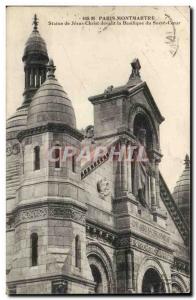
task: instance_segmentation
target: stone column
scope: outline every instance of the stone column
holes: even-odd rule
[[[150,177],[151,187],[151,207],[154,208],[156,207],[156,184],[155,177],[153,176]]]
[[[128,156],[127,167],[127,171],[128,187],[128,192],[130,192],[131,194],[132,190],[132,172],[131,167],[132,167],[131,163],[131,159],[132,155],[130,154],[132,154],[131,149],[131,145],[129,144],[127,145],[128,151]]]
[[[40,77],[39,68],[37,68],[36,71],[36,82],[35,83],[36,87],[40,87]]]
[[[33,69],[31,69],[30,74],[30,87],[33,87],[33,81],[34,83],[33,77],[34,76],[33,72],[34,74]]]
[[[148,191],[148,198],[147,201],[148,199],[148,204],[150,208],[151,206],[151,178],[149,175],[148,180],[148,187],[147,185]]]
[[[120,151],[122,151],[123,156],[121,162],[121,189],[123,192],[128,190],[127,176],[128,172],[127,174],[127,169],[126,152],[126,144],[124,140],[121,143],[121,147]]]
[[[126,254],[127,271],[127,277],[126,281],[127,293],[132,293],[133,291],[133,270],[132,266],[133,262],[132,254],[130,250],[128,250]]]
[[[157,159],[155,162],[155,170],[156,186],[156,204],[158,208],[159,206],[159,201],[160,193],[159,178],[159,166],[158,168],[159,164],[159,162]]]

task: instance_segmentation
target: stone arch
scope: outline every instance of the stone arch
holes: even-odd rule
[[[145,274],[149,269],[151,269],[157,272],[157,273],[164,284],[164,287],[165,293],[169,293],[171,292],[168,278],[167,279],[167,275],[160,261],[153,257],[147,257],[142,260],[136,275],[136,292],[141,294],[142,292],[142,285]]]
[[[178,274],[177,273],[173,273],[171,277],[172,279],[172,293],[188,293],[189,291],[189,289],[186,284],[182,277]]]
[[[96,291],[99,293],[113,293],[115,288],[114,279],[114,275],[112,267],[112,263],[109,256],[103,247],[98,244],[99,243],[94,242],[90,242],[87,246],[87,256],[92,273],[93,276],[93,268],[98,270],[97,271],[101,274],[98,275],[102,277],[102,291]]]
[[[149,127],[152,134],[153,140],[153,148],[159,148],[159,136],[157,131],[152,113],[143,106],[139,104],[134,104],[130,109],[128,117],[128,127],[132,134],[134,134],[134,123],[136,116],[141,115],[148,121]]]

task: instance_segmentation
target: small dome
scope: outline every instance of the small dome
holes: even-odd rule
[[[175,189],[174,187],[173,197],[176,203],[181,211],[183,215],[187,221],[189,220],[189,216],[190,212],[189,213],[190,205],[190,162],[189,157],[190,156],[186,155],[185,160],[185,168],[182,174],[176,184]]]
[[[27,120],[28,109],[26,108],[21,108],[17,110],[11,117],[7,119],[6,128],[7,139],[17,138],[16,137],[17,133],[20,131],[25,129],[26,128]]]
[[[40,59],[46,58],[48,62],[48,56],[46,44],[43,38],[41,37],[37,28],[38,24],[37,16],[35,14],[33,24],[34,26],[33,31],[28,39],[26,43],[22,60],[25,61],[30,56],[36,56]]]
[[[54,75],[55,67],[52,60],[50,60],[48,68],[48,75],[46,80],[38,90],[34,96],[30,105],[28,113],[27,124],[28,127],[40,126],[49,123],[59,123],[68,125],[73,128],[76,128],[76,120],[74,110],[71,102],[67,94],[62,87],[58,82]]]

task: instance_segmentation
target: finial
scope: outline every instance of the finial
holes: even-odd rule
[[[48,71],[47,76],[49,78],[55,78],[54,71],[55,73],[56,67],[54,65],[53,59],[50,58],[49,61],[47,68],[47,73]]]
[[[132,72],[130,76],[130,78],[140,77],[140,75],[139,70],[141,69],[141,65],[140,64],[139,59],[135,58],[131,63],[132,68]]]
[[[190,165],[190,161],[189,156],[190,155],[186,154],[184,162],[186,170],[187,169],[188,169]]]
[[[38,31],[38,19],[36,14],[34,15],[33,24],[33,31],[36,32]]]
[[[135,58],[131,63],[132,68],[132,72],[127,83],[128,86],[131,87],[132,87],[142,82],[141,78],[140,77],[140,72],[139,72],[141,68],[141,66],[138,58]]]

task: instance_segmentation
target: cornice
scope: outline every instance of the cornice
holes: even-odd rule
[[[48,123],[45,125],[39,126],[31,128],[27,128],[27,129],[21,131],[17,136],[17,137],[20,142],[26,137],[28,137],[34,135],[41,134],[46,132],[63,133],[67,133],[74,137],[80,141],[82,141],[84,137],[84,136],[81,132],[76,129],[69,126],[69,125],[58,123]]]

